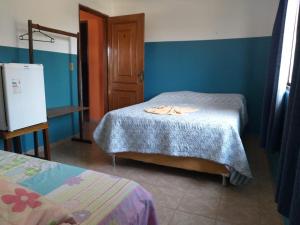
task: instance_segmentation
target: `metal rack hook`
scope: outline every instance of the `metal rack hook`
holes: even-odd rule
[[[48,38],[49,40],[33,39],[33,41],[43,42],[54,43],[55,41],[55,39],[49,35],[39,30],[34,30],[33,33],[39,33]],[[28,36],[27,38],[25,37],[29,35],[28,34],[28,31],[27,33],[20,35],[19,34],[19,39],[22,40],[28,40]]]

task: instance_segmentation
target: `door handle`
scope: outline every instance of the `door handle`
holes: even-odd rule
[[[141,83],[142,82],[144,81],[144,71],[141,71],[139,75],[139,79]]]

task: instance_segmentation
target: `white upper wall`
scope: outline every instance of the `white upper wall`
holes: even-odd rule
[[[18,36],[23,33],[27,32],[27,20],[32,19],[34,23],[38,23],[47,26],[72,32],[78,32],[79,28],[78,21],[78,7],[79,3],[88,6],[108,15],[120,15],[144,12],[146,17],[145,22],[145,41],[167,41],[200,40],[265,36],[270,36],[272,29],[277,8],[278,0],[50,0],[0,0],[0,46],[7,46],[28,48],[28,41],[19,41]],[[76,42],[75,38],[57,37],[51,34],[55,39],[55,44],[34,42],[34,48],[36,49],[68,53],[76,53]]]
[[[111,14],[111,0],[50,0],[0,0],[0,46],[22,47],[27,48],[29,43],[26,41],[20,41],[18,38],[19,35],[27,32],[27,23],[28,19],[32,19],[34,23],[37,23],[43,25],[76,33],[79,29],[79,19],[78,17],[79,3],[95,9],[107,14]],[[55,44],[47,43],[34,42],[34,49],[45,50],[68,53],[76,53],[76,39],[62,36],[56,38],[55,35],[51,34],[55,39]]]
[[[136,13],[145,12],[145,40],[149,42],[164,41],[201,40],[250,37],[271,36],[273,25],[278,5],[278,0],[113,0],[112,11],[112,15],[122,15]]]

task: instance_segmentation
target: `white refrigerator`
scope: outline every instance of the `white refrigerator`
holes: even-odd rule
[[[33,64],[22,64],[11,63],[0,65],[0,130],[12,131],[38,124],[46,122],[47,120],[44,82],[43,65]]]

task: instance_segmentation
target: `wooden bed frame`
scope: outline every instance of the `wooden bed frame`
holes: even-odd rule
[[[177,168],[193,171],[219,175],[223,176],[222,177],[222,185],[227,185],[227,179],[230,175],[229,170],[225,167],[227,166],[212,161],[199,158],[187,157],[182,157],[170,156],[159,154],[135,153],[137,152],[124,152],[122,153],[117,153],[113,155],[113,166],[115,167],[116,162],[116,158],[128,159],[150,163]]]

